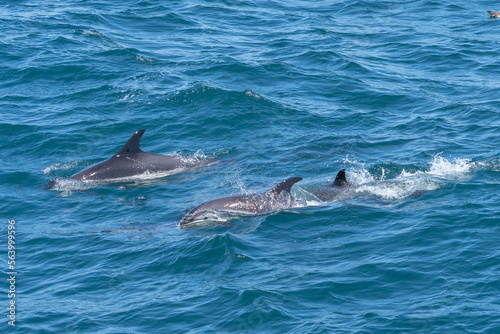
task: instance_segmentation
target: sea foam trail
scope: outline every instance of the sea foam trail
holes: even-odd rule
[[[381,167],[381,176],[375,176],[366,168],[364,163],[361,163],[348,157],[343,160],[344,163],[352,166],[351,170],[347,173],[348,180],[353,187],[347,189],[338,197],[344,199],[360,195],[365,195],[374,196],[386,200],[400,200],[411,196],[416,197],[421,195],[426,192],[436,190],[449,182],[458,182],[465,181],[477,164],[466,158],[456,158],[449,160],[443,157],[441,153],[433,155],[428,170],[423,169],[410,172],[403,168],[398,173],[395,178],[388,179],[385,175],[395,173],[390,167]]]
[[[467,176],[476,165],[469,159],[454,158],[452,161],[443,158],[441,153],[440,153],[433,156],[430,169],[427,173],[430,175],[441,177],[450,180],[459,180]]]

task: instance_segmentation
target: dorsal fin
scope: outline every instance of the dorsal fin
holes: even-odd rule
[[[290,193],[291,188],[294,184],[303,179],[300,177],[293,177],[283,181],[271,189],[266,192],[265,194],[269,196],[276,197],[283,191]]]
[[[140,148],[140,141],[142,136],[146,130],[145,129],[141,129],[133,134],[119,152],[116,153],[115,156],[126,155],[134,153],[142,152]]]
[[[344,186],[348,186],[351,185],[347,182],[346,178],[345,169],[341,169],[338,173],[333,183],[333,186],[344,187]]]

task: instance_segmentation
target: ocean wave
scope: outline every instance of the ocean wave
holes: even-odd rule
[[[250,110],[245,110],[245,115],[250,118],[252,114],[258,114],[262,113],[270,106],[277,105],[277,103],[271,101],[257,92],[255,92],[248,88],[242,91],[237,91],[215,86],[202,82],[188,83],[188,85],[169,94],[167,100],[175,103],[179,105],[188,103],[189,104],[197,104],[209,102],[222,106],[230,104],[237,105],[247,105],[249,104],[253,106]],[[228,112],[239,112],[234,107],[232,111],[228,110]]]

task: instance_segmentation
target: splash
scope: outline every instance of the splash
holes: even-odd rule
[[[342,164],[351,166],[351,170],[349,174],[349,182],[356,185],[358,184],[362,184],[370,182],[375,182],[376,180],[370,173],[366,167],[365,169],[365,163],[357,161],[355,158],[348,155],[342,159]]]
[[[495,172],[500,172],[500,160],[498,161],[497,161],[492,164],[492,168],[491,170]]]
[[[46,175],[50,175],[53,171],[62,170],[66,170],[71,169],[77,166],[79,162],[75,161],[70,161],[72,162],[58,163],[53,165],[45,168],[41,171]]]
[[[293,187],[291,192],[293,197],[295,198],[295,203],[294,208],[299,208],[313,206],[319,206],[324,204],[324,202],[319,199],[319,198],[312,193],[304,189],[297,185]]]
[[[470,159],[464,159],[456,158],[450,161],[442,157],[442,152],[434,155],[432,159],[429,174],[447,179],[460,179],[467,175],[471,170],[474,166]]]
[[[426,192],[436,190],[448,182],[466,179],[475,165],[470,159],[460,158],[455,158],[451,161],[443,157],[441,152],[432,156],[429,170],[417,170],[409,173],[404,167],[394,179],[387,179],[386,175],[393,171],[380,167],[381,175],[375,178],[365,166],[365,163],[358,162],[352,157],[346,156],[342,162],[351,166],[351,170],[348,175],[349,182],[354,186],[345,191],[341,197],[348,197],[361,194],[363,195],[374,196],[386,200],[396,200],[405,198],[419,196]]]
[[[261,99],[268,100],[264,98],[260,95],[254,92],[250,89],[246,89],[245,91],[245,95],[248,96],[252,97],[256,99]]]
[[[66,178],[57,178],[52,180],[47,184],[46,189],[49,190],[54,190],[59,191],[65,194],[68,194],[75,191],[81,191],[86,190],[92,188],[96,186],[95,184],[88,183],[77,180],[70,179]]]
[[[386,200],[396,200],[406,198],[411,196],[415,197],[429,191],[436,190],[441,186],[437,183],[426,178],[424,173],[420,175],[409,177],[403,177],[393,180],[376,182],[369,184],[364,184],[352,189],[356,193],[365,193]]]
[[[186,167],[198,167],[211,165],[216,163],[216,159],[215,154],[211,155],[207,155],[200,149],[192,155],[186,155],[182,153],[174,152],[166,155],[177,156],[181,159],[182,164]]]

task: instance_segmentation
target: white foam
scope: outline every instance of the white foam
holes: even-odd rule
[[[467,175],[474,166],[470,159],[453,158],[452,162],[442,157],[442,152],[434,155],[432,160],[430,169],[428,173],[435,176],[441,177],[447,179],[457,179],[462,178]]]
[[[96,186],[95,185],[95,184],[83,182],[81,181],[65,178],[58,178],[54,180],[51,189],[54,190],[60,191],[66,193],[74,191],[80,191],[89,189]]]
[[[349,174],[349,181],[350,183],[355,185],[364,184],[377,181],[369,172],[367,169],[361,168],[363,169],[357,169],[352,170]],[[379,179],[383,181],[383,178]]]
[[[442,184],[448,181],[454,181],[466,179],[475,165],[470,159],[462,158],[456,158],[449,160],[443,157],[441,152],[432,156],[429,171],[424,171],[408,172],[404,168],[396,178],[389,180],[386,179],[386,170],[382,167],[382,175],[377,178],[370,174],[364,163],[360,163],[352,157],[347,156],[341,161],[352,166],[352,170],[348,174],[348,181],[356,187],[349,188],[346,194],[360,194],[362,193],[376,196],[383,199],[391,200],[404,198],[420,192],[431,191],[440,188]]]
[[[95,36],[104,37],[103,34],[96,30],[82,30],[81,33],[83,35],[91,35]]]
[[[365,163],[359,162],[353,157],[347,156],[341,161],[345,165],[350,165],[351,169],[349,173],[349,182],[356,185],[358,184],[362,184],[376,181],[374,177],[369,173],[368,169],[365,168]]]
[[[260,95],[254,92],[250,89],[246,89],[245,91],[245,95],[248,96],[258,99],[262,99],[264,98]]]
[[[168,155],[178,156],[183,164],[190,167],[200,166],[204,166],[209,165],[215,162],[215,160],[213,156],[209,156],[205,154],[204,153],[200,148],[198,151],[197,151],[192,155],[191,156],[182,154],[183,153],[174,152]]]
[[[352,189],[356,193],[367,193],[386,200],[394,200],[406,198],[416,193],[439,189],[439,183],[427,180],[423,175],[420,177],[414,177],[401,180],[402,181],[378,182],[369,184],[361,185]]]
[[[136,60],[140,60],[139,61],[152,63],[153,61],[153,59],[143,56],[139,55],[137,57],[136,55]]]
[[[492,168],[491,170],[495,172],[500,172],[500,161],[497,161],[492,163]]]
[[[78,165],[78,162],[76,161],[70,161],[72,162],[58,163],[53,165],[45,168],[42,170],[44,174],[48,175],[49,174],[54,171],[61,170],[67,170],[72,168]]]

